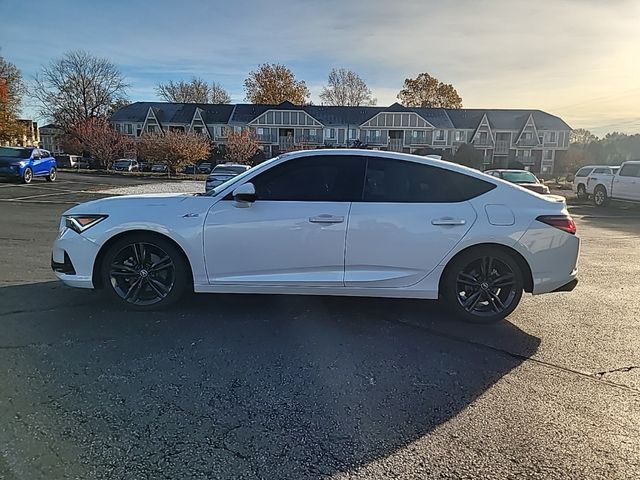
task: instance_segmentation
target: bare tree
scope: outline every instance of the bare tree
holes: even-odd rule
[[[168,102],[183,103],[208,103],[211,92],[211,88],[204,79],[193,77],[189,82],[177,81],[175,82],[171,80],[165,83],[158,84],[156,88],[156,93],[163,99]]]
[[[246,98],[252,103],[273,104],[279,104],[285,101],[298,105],[306,103],[310,93],[304,81],[295,79],[295,76],[291,70],[283,65],[279,64],[263,64],[255,71],[250,72],[249,76],[244,82],[246,94]]]
[[[231,102],[231,98],[228,92],[217,82],[213,82],[210,88],[210,95],[211,103],[216,104],[228,104]]]
[[[40,114],[65,129],[69,129],[75,125],[91,118],[108,116],[114,104],[124,99],[128,85],[115,65],[107,59],[96,57],[84,51],[72,51],[42,67],[41,71],[35,76],[30,91],[30,96],[35,100]]]
[[[324,87],[319,95],[323,103],[328,105],[347,106],[374,105],[378,102],[372,95],[371,91],[361,77],[354,72],[350,70],[342,68],[338,69],[331,69],[328,79],[328,85]]]
[[[138,143],[138,152],[146,160],[156,163],[166,163],[172,171],[176,172],[184,166],[191,163],[208,158],[211,150],[211,145],[209,140],[206,136],[195,133],[169,130],[163,133],[153,134],[144,134],[140,139]]]
[[[62,143],[73,153],[80,154],[84,152],[88,152],[102,165],[107,165],[114,160],[123,156],[134,149],[133,140],[117,131],[103,118],[90,118],[74,125],[68,133],[63,136]]]
[[[23,127],[18,121],[22,96],[25,92],[25,88],[20,70],[13,64],[0,57],[0,143],[5,142],[10,142],[20,135]]]
[[[226,158],[231,161],[236,163],[245,164],[250,163],[258,151],[258,142],[254,132],[248,129],[244,129],[238,132],[230,132],[228,135],[226,147]]]

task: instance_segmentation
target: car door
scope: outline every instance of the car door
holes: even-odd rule
[[[640,194],[637,193],[640,188],[640,164],[634,163],[625,163],[621,168],[618,175],[613,178],[613,186],[612,193],[613,198],[625,200],[640,200]]]
[[[41,175],[42,173],[42,162],[41,151],[38,149],[33,149],[31,157],[32,161],[30,166],[34,175]]]
[[[345,259],[345,287],[405,287],[415,284],[431,272],[462,239],[476,220],[476,213],[470,203],[465,200],[494,188],[493,184],[442,168],[409,161],[371,157],[368,161],[363,200],[352,204],[348,228]]]
[[[350,205],[352,200],[361,196],[366,158],[348,155],[314,155],[291,158],[247,179],[255,186],[256,200],[245,208],[229,196],[213,205],[207,215],[204,226],[205,248],[205,263],[210,284],[256,285],[333,286],[343,287],[345,238]]]

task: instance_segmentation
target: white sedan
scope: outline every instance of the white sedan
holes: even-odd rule
[[[173,303],[189,289],[197,292],[305,294],[444,299],[461,319],[486,323],[507,317],[516,307],[524,291],[535,294],[572,290],[576,283],[579,242],[574,223],[563,203],[457,164],[408,154],[363,150],[326,150],[288,153],[262,163],[205,194],[143,195],[106,198],[78,205],[63,214],[51,262],[58,279],[73,287],[105,289],[116,300],[136,309],[160,308]]]

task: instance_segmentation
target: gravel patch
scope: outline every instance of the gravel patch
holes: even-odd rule
[[[114,195],[132,195],[152,193],[203,193],[205,189],[205,182],[199,181],[184,181],[180,182],[173,182],[151,183],[140,185],[119,187],[101,190],[96,192]]]

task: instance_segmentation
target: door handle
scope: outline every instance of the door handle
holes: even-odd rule
[[[431,221],[432,226],[433,225],[440,226],[456,226],[465,225],[467,220],[461,219],[445,218],[441,218],[439,219],[435,219]]]
[[[309,217],[309,222],[314,223],[318,223],[331,224],[340,223],[344,222],[344,216],[335,216],[326,214],[322,214],[314,217]]]

